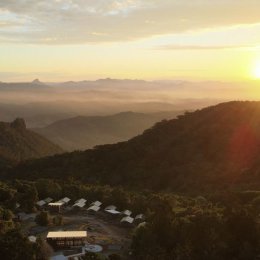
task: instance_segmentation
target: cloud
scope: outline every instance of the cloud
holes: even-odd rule
[[[233,0],[159,0],[0,0],[0,24],[15,24],[15,26],[0,26],[0,41],[32,43],[63,44],[100,42],[125,41],[149,37],[156,35],[173,34],[210,28],[243,24],[253,24],[260,23],[260,18],[259,14],[260,6],[260,1],[256,0],[241,1]]]
[[[256,48],[256,46],[244,45],[165,45],[163,46],[158,46],[154,49],[161,50],[223,50],[227,49],[228,50],[233,49]]]

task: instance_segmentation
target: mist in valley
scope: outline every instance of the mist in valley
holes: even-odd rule
[[[175,81],[159,81],[123,80],[104,79],[95,81],[88,81],[56,83],[43,83],[38,80],[26,83],[0,83],[0,121],[9,121],[21,116],[26,120],[28,127],[42,127],[52,123],[58,120],[76,116],[87,116],[110,115],[126,111],[149,113],[165,111],[173,111],[192,110],[225,101],[239,99],[243,98],[252,99],[256,96],[256,83],[252,82],[238,83],[230,83],[209,81],[203,82]]]

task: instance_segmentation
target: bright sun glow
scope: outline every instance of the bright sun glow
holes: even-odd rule
[[[255,78],[260,79],[260,62],[258,62],[255,67],[254,70],[254,72],[253,73]]]

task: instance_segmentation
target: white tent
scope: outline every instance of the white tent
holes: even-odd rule
[[[140,220],[144,219],[144,215],[142,214],[138,214],[137,216],[136,214],[135,220]]]
[[[110,210],[116,210],[116,206],[112,205],[110,205],[106,207],[105,210],[105,211]]]
[[[44,200],[41,200],[35,203],[40,207],[44,206],[46,203]]]
[[[91,211],[95,211],[96,212],[100,210],[100,207],[95,205],[91,206],[86,210]]]
[[[53,201],[53,199],[49,197],[48,197],[47,198],[43,200],[47,203],[49,203]]]
[[[93,206],[98,206],[99,207],[103,204],[99,201],[94,201],[96,202],[93,202],[89,205]]]
[[[123,214],[127,216],[129,216],[133,213],[129,210],[126,210],[122,211],[122,215]]]
[[[86,203],[88,201],[83,198],[82,198],[80,199],[76,201],[75,200],[75,204],[80,203],[78,204]]]
[[[61,202],[68,203],[71,199],[67,197],[65,197],[60,200],[58,201]]]
[[[132,224],[134,220],[135,219],[129,216],[125,216],[127,217],[122,218],[120,222],[123,223],[123,222],[127,223]]]
[[[122,213],[118,211],[113,209],[106,209],[108,210],[104,210],[107,212],[114,215],[116,215]]]
[[[142,222],[138,224],[137,228],[144,227],[146,224],[146,222]]]
[[[37,238],[36,237],[31,235],[31,236],[28,237],[28,240],[33,243],[36,243]]]
[[[73,205],[73,207],[77,207],[82,208],[86,205],[85,202],[81,202],[83,201],[79,202],[78,202]]]

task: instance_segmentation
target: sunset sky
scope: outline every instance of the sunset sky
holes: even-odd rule
[[[176,79],[197,80],[216,80],[237,81],[254,80],[260,77],[260,0],[115,0],[0,0],[0,81],[25,81],[39,78],[43,81],[56,81],[94,79],[107,77],[155,80],[161,79],[172,80]]]

